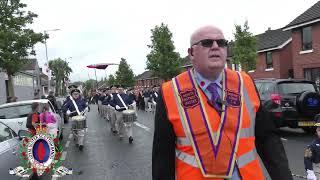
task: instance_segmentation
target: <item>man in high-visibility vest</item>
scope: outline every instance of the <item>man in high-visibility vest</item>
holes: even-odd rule
[[[277,180],[291,180],[292,178],[284,148],[280,139],[276,134],[276,128],[271,120],[260,105],[260,100],[253,81],[245,72],[238,72],[225,68],[227,53],[227,43],[222,32],[218,27],[206,26],[195,31],[191,37],[190,46],[188,52],[194,68],[182,73],[162,85],[159,95],[155,117],[155,124],[152,161],[152,172],[153,180],[211,180],[215,179],[250,180],[256,180],[265,179],[259,159],[259,155],[271,178]]]

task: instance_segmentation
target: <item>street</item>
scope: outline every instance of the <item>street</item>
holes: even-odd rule
[[[101,118],[98,114],[96,105],[91,105],[91,110],[88,114],[88,132],[86,138],[84,151],[80,152],[73,141],[73,137],[70,133],[70,123],[65,124],[63,145],[64,143],[64,152],[62,156],[64,160],[62,165],[73,168],[73,175],[63,177],[58,179],[69,180],[150,180],[151,178],[151,167],[153,132],[154,113],[138,111],[138,120],[134,128],[134,140],[133,144],[129,144],[127,138],[120,141],[118,137],[111,134],[110,129],[110,125],[105,119]],[[303,164],[304,147],[313,140],[313,136],[305,134],[301,129],[293,129],[285,128],[280,131],[281,138],[287,153],[292,173],[299,175],[305,175]],[[48,175],[41,178],[46,180],[55,179]],[[266,179],[270,179],[267,173],[265,173]],[[302,179],[296,177],[293,179]]]

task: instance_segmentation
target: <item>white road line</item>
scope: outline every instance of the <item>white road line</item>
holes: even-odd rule
[[[69,139],[72,139],[73,138],[73,134],[70,134],[69,137]]]
[[[288,139],[284,138],[281,137],[281,140],[284,141],[288,141]]]
[[[65,150],[62,154],[61,160],[64,161],[66,159],[67,153]]]
[[[144,125],[137,122],[134,123],[134,124],[141,128],[142,128],[147,131],[150,132],[150,128],[149,128]]]
[[[70,144],[70,140],[69,142],[68,140],[65,146],[67,148],[68,148]]]
[[[57,180],[59,178],[55,177],[51,177],[53,178],[50,180]]]

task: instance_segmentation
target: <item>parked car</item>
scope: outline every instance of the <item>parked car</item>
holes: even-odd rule
[[[266,111],[270,116],[270,120],[274,121],[277,127],[301,128],[305,131],[309,133],[314,132],[315,128],[312,126],[316,123],[314,119],[316,114],[320,113],[320,96],[318,91],[314,82],[305,80],[285,79],[256,79],[255,83],[260,96],[261,101],[261,105]]]
[[[36,99],[38,100],[19,101],[17,102],[0,105],[0,122],[2,122],[7,125],[17,133],[20,130],[28,130],[26,127],[27,117],[28,115],[31,111],[31,107],[32,103],[37,102],[42,106],[43,105],[47,103],[49,104],[49,111],[53,113],[56,120],[57,120],[58,132],[59,130],[58,135],[61,140],[63,137],[63,122],[60,115],[59,114],[59,110],[55,110],[49,100],[45,99]]]
[[[9,127],[3,123],[0,122],[0,169],[1,179],[10,180],[17,180],[22,178],[15,176],[9,174],[9,169],[11,168],[15,168],[20,165],[20,161],[18,155],[18,148],[20,141],[18,136],[16,132],[15,132]]]

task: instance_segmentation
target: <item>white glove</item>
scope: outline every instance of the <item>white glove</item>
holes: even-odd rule
[[[317,179],[313,170],[307,170],[307,180],[317,180]]]
[[[116,105],[115,109],[116,108],[118,111],[120,108],[120,106]]]
[[[70,115],[71,113],[70,109],[69,111],[68,109],[66,112],[67,115]]]

